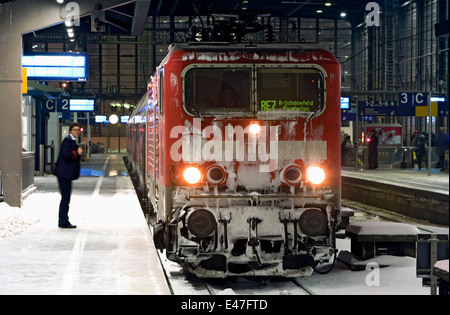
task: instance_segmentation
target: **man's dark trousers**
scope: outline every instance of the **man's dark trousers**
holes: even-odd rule
[[[58,181],[61,194],[61,199],[59,209],[59,220],[58,225],[61,226],[65,226],[69,224],[68,214],[71,195],[72,184],[72,180],[60,177],[58,177]]]

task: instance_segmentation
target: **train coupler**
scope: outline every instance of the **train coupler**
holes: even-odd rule
[[[261,249],[260,248],[260,242],[258,239],[258,234],[257,225],[263,221],[259,218],[253,217],[247,219],[247,223],[249,223],[249,234],[247,243],[247,247],[248,249],[246,253],[248,257],[250,257],[254,256],[257,260],[249,262],[249,266],[253,269],[258,269],[262,264],[260,257],[260,254],[258,253]]]

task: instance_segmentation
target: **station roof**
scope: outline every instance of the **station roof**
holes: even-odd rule
[[[141,35],[149,16],[172,16],[176,19],[180,17],[191,19],[198,17],[208,17],[216,15],[231,15],[235,14],[252,16],[256,15],[263,16],[270,15],[271,18],[279,18],[287,20],[291,25],[296,26],[298,22],[297,18],[314,18],[334,20],[344,19],[352,23],[359,23],[363,22],[367,13],[366,8],[367,2],[356,0],[240,0],[138,0],[133,2],[124,0],[124,4],[105,11],[105,20],[111,35],[130,35],[137,36]],[[64,24],[39,31],[38,35],[54,35],[65,32]],[[90,17],[84,17],[85,32],[90,34]],[[0,0],[0,7],[6,5],[10,2],[18,2],[22,0]],[[200,21],[206,24],[207,20]],[[345,16],[340,15],[345,12]]]

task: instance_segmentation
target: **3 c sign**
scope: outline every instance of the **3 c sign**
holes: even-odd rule
[[[399,93],[399,101],[400,105],[405,106],[427,106],[428,102],[428,93],[420,92],[414,93],[410,93],[402,92],[404,93]]]

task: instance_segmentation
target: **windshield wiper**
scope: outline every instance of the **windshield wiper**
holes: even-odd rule
[[[199,109],[195,104],[195,103],[191,101],[190,97],[188,97],[188,104],[189,104],[191,109],[190,112],[194,114],[198,115],[198,117],[202,120],[200,121],[204,122],[204,119]],[[193,108],[195,111],[194,113],[192,110]]]

